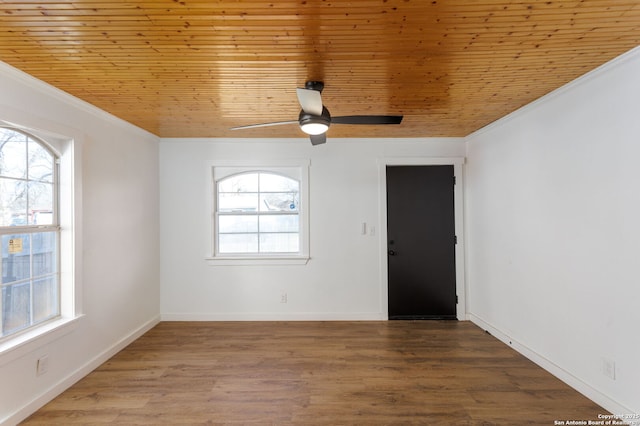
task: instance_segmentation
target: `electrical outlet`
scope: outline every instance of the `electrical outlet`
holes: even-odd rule
[[[287,303],[288,299],[287,294],[286,292],[282,292],[281,295],[280,303]]]
[[[603,374],[613,380],[615,380],[616,379],[615,362],[612,360],[606,358],[602,358],[602,370]]]
[[[44,374],[48,371],[49,365],[49,360],[48,355],[44,355],[37,360],[36,365],[36,375],[39,376]]]

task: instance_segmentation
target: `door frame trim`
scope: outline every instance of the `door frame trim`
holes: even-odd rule
[[[395,158],[384,158],[379,160],[379,169],[378,173],[379,183],[379,213],[380,221],[379,225],[380,269],[380,311],[383,315],[383,319],[388,320],[388,294],[387,223],[387,195],[386,166],[420,166],[453,165],[456,182],[454,189],[454,209],[455,231],[457,238],[457,244],[455,248],[456,274],[456,293],[458,297],[458,302],[456,306],[456,316],[458,320],[468,320],[466,304],[467,298],[465,248],[464,215],[464,183],[463,168],[465,161],[465,157],[399,157]]]

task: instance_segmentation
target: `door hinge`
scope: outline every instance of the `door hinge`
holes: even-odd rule
[[[458,295],[456,295],[456,300],[455,298],[456,302],[454,303],[458,304],[459,302]]]
[[[458,239],[457,236],[454,236],[454,244],[457,244],[458,243]]]
[[[455,187],[456,183],[456,176],[453,176],[453,184]]]

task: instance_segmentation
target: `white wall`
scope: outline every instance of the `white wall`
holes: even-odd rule
[[[312,147],[306,138],[281,140],[201,139],[163,139],[160,146],[161,238],[161,310],[163,319],[181,320],[316,319],[383,319],[387,313],[381,292],[381,250],[380,231],[373,236],[361,236],[361,224],[365,222],[380,230],[379,165],[381,159],[400,157],[464,157],[464,143],[463,139],[369,140],[330,139],[326,145]],[[253,162],[261,159],[268,160],[291,159],[310,159],[310,261],[305,265],[255,266],[212,266],[207,264],[210,210],[210,167],[215,161],[242,160]],[[280,303],[282,291],[287,293],[287,304]]]
[[[638,273],[640,254],[640,79],[640,49],[628,54],[531,105],[468,137],[466,187],[469,308],[472,319],[529,356],[613,412],[640,412],[640,340],[637,336],[640,325],[640,281]],[[604,360],[615,364],[615,381],[602,373]]]
[[[0,423],[14,424],[95,367],[133,338],[159,321],[159,287],[158,138],[105,113],[0,63],[0,119],[73,138],[78,157],[76,183],[80,190],[75,197],[83,218],[78,224],[78,291],[84,316],[70,327],[67,334],[53,338],[49,335],[0,357]],[[48,354],[49,370],[43,375],[36,377],[36,359]]]

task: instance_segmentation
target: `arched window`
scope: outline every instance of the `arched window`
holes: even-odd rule
[[[300,249],[300,182],[288,176],[268,171],[252,171],[233,174],[216,181],[216,252],[221,255],[230,254],[263,254],[298,253]]]
[[[36,137],[12,128],[0,127],[0,254],[2,258],[1,270],[0,323],[0,339],[60,316],[59,244],[60,238],[58,208],[58,184],[57,157],[45,143]]]

